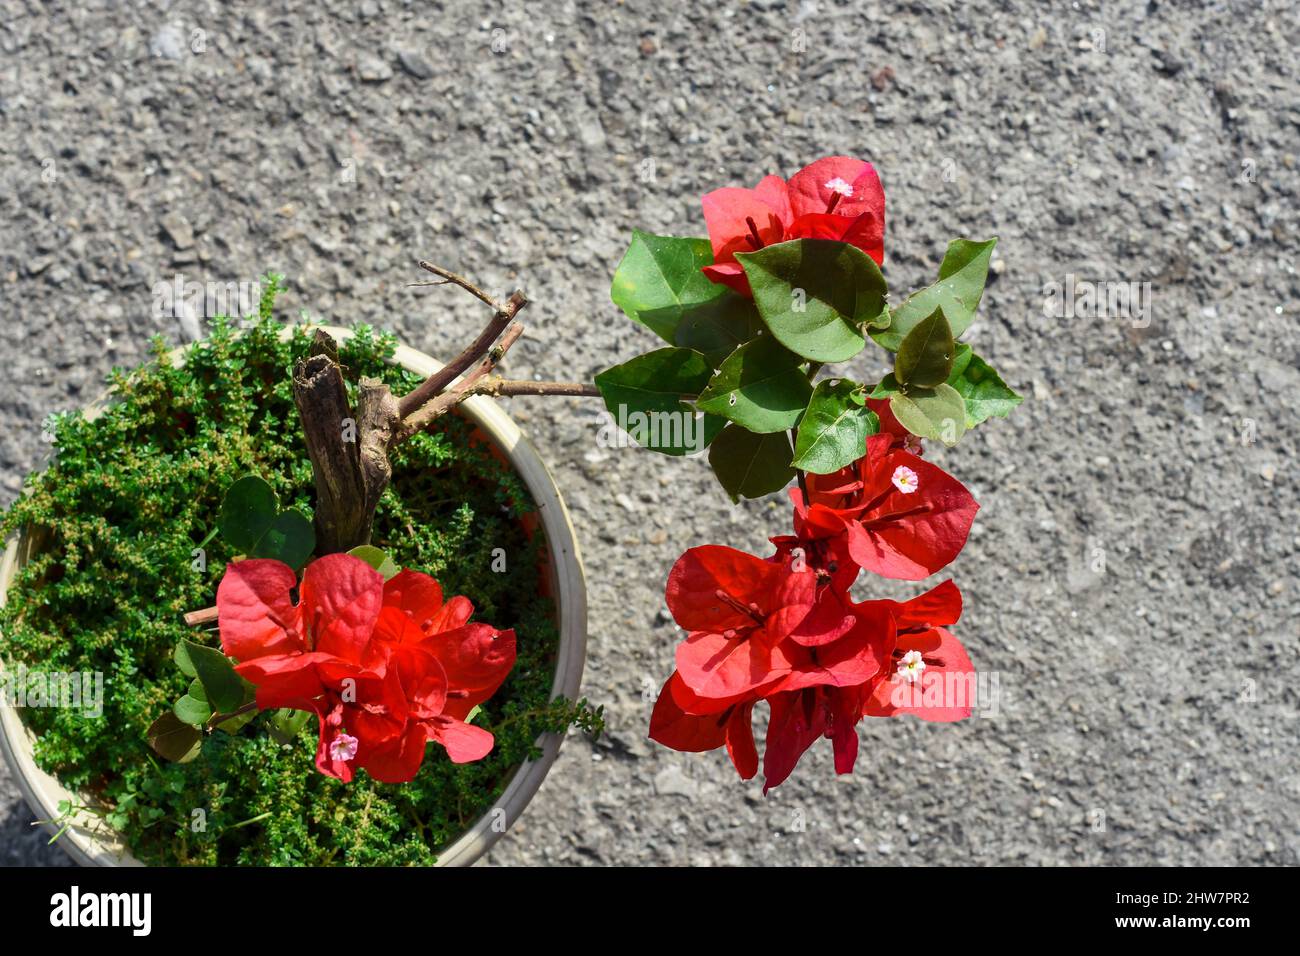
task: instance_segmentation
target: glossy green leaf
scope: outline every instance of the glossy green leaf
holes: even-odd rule
[[[973,428],[991,417],[1005,417],[1024,399],[1005,384],[998,373],[979,356],[968,349],[960,370],[956,365],[948,383],[963,397],[965,404],[965,423],[967,429]]]
[[[216,725],[216,729],[233,735],[258,716],[258,711],[254,710],[249,711],[228,719]]]
[[[933,313],[915,326],[904,338],[895,357],[895,380],[908,387],[930,388],[946,382],[953,366],[954,354],[954,342],[952,332],[941,308],[936,308]]]
[[[247,724],[257,717],[259,710],[252,709],[215,725],[215,728],[229,734],[235,734]],[[243,686],[243,697],[240,703],[241,708],[255,702],[257,688],[251,683],[241,677],[241,682]]]
[[[737,349],[724,361],[697,400],[699,410],[725,417],[754,433],[768,433],[792,429],[807,405],[813,389],[802,366],[802,360],[769,335],[763,335]]]
[[[644,325],[670,343],[676,342],[676,331],[684,312],[720,297],[727,289],[706,278],[700,270],[714,261],[708,239],[667,237],[636,231],[627,251],[616,270],[611,289],[611,298],[630,318]]]
[[[146,737],[151,747],[165,759],[179,763],[189,762],[199,755],[202,743],[202,733],[197,728],[182,721],[170,710],[153,722],[146,732]]]
[[[185,676],[193,678],[197,677],[197,673],[189,657],[186,647],[186,641],[182,640],[177,645],[173,653],[173,659],[180,670]]]
[[[231,735],[235,734],[254,719],[258,716],[256,711],[250,711],[224,721],[216,725],[216,729]]]
[[[274,522],[279,514],[279,501],[271,486],[263,479],[255,475],[249,475],[237,480],[226,493],[219,512],[218,527],[224,540],[236,551],[250,553]]]
[[[366,562],[383,576],[386,582],[398,574],[400,569],[387,553],[380,549],[371,545],[363,545],[352,549],[348,553]]]
[[[782,490],[796,474],[790,465],[791,449],[787,433],[755,434],[735,424],[728,424],[715,439],[709,449],[709,461],[720,482],[735,502],[741,497],[756,498]]]
[[[202,645],[186,641],[186,651],[207,694],[208,699],[217,712],[229,712],[238,708],[245,699],[245,683],[233,669],[233,662],[218,650]]]
[[[828,379],[818,383],[799,426],[795,447],[793,467],[816,474],[829,474],[849,465],[863,456],[867,437],[879,431],[878,415],[861,403],[866,391],[861,384],[845,379],[834,380]]]
[[[279,560],[297,571],[304,566],[314,550],[316,541],[313,523],[299,511],[292,509],[278,515],[250,553],[251,557]]]
[[[873,388],[869,395],[871,399],[884,399],[889,398],[894,395],[902,393],[903,389],[901,385],[897,382],[892,372],[883,376],[880,380]]]
[[[202,682],[195,678],[191,683],[187,691],[188,696],[202,703],[206,704],[210,703],[208,699],[206,691],[203,687]]]
[[[783,345],[803,358],[824,363],[848,360],[865,346],[865,328],[889,322],[885,302],[887,285],[875,262],[862,251],[846,243],[816,239],[800,239],[771,245],[755,252],[736,254],[747,275],[761,319]]]
[[[953,387],[943,383],[931,389],[911,388],[905,393],[896,394],[890,397],[890,408],[901,425],[913,434],[920,437],[938,440],[949,446],[954,445],[966,429],[966,412],[963,398]]]
[[[998,239],[994,238],[983,242],[961,239],[952,241],[948,247],[939,271],[939,278],[935,283],[914,293],[892,311],[889,327],[872,333],[873,340],[891,351],[897,351],[904,338],[914,327],[932,314],[936,308],[943,308],[954,338],[960,337],[972,323],[983,293],[992,252]]]
[[[969,364],[973,355],[973,350],[968,344],[957,342],[955,346],[953,365],[948,378],[948,384],[954,384],[954,380],[961,375]]]
[[[684,308],[675,334],[675,345],[702,353],[710,367],[715,369],[738,347],[752,340],[764,330],[764,325],[752,301],[737,294],[721,285],[722,294],[711,300]]]
[[[282,744],[290,744],[295,740],[314,715],[310,712],[285,708],[281,708],[272,713],[267,723],[267,727],[273,738]]]
[[[187,724],[198,726],[205,724],[211,717],[213,712],[210,704],[205,701],[198,700],[187,694],[177,700],[173,707],[173,712],[178,719]]]
[[[639,356],[599,373],[594,379],[607,408],[619,427],[641,446],[672,455],[680,455],[702,451],[721,427],[721,423],[706,416],[701,420],[689,403],[707,386],[713,370],[700,353],[685,348],[663,348]]]

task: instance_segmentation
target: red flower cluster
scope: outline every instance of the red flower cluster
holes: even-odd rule
[[[879,264],[883,261],[885,198],[879,178],[870,163],[847,157],[825,157],[800,170],[787,182],[772,174],[764,178],[755,189],[723,188],[707,193],[701,201],[715,261],[701,270],[713,282],[725,284],[746,297],[751,295],[747,278],[735,255],[789,240],[807,238],[843,241],[859,248]]]
[[[495,743],[491,732],[464,722],[473,708],[492,696],[511,670],[516,657],[515,632],[469,622],[474,606],[460,595],[445,602],[438,582],[426,575],[405,569],[387,581],[365,561],[346,554],[332,554],[314,561],[304,570],[298,604],[292,596],[297,580],[291,568],[274,560],[247,560],[229,565],[217,592],[220,634],[224,653],[240,662],[235,670],[255,686],[258,709],[291,708],[315,713],[319,720],[318,770],[347,782],[358,766],[381,782],[400,783],[415,779],[429,740],[442,744],[456,764],[482,759]]]
[[[750,719],[757,701],[769,702],[770,716],[763,763],[765,790],[784,782],[805,750],[821,736],[832,739],[837,774],[851,772],[858,750],[856,726],[862,717],[911,713],[928,720],[953,721],[971,714],[967,700],[953,701],[947,689],[975,673],[967,654],[946,628],[961,617],[961,595],[950,580],[904,603],[884,599],[855,603],[848,591],[862,568],[892,578],[917,580],[944,568],[963,547],[978,505],[961,483],[908,449],[917,443],[891,416],[881,416],[883,431],[867,440],[865,457],[837,474],[807,476],[810,501],[793,489],[795,535],[773,538],[776,554],[765,560],[727,547],[711,545],[691,549],[672,567],[666,589],[667,606],[689,637],[676,650],[676,671],[662,689],[651,720],[650,738],[680,751],[707,751],[724,745],[742,779],[753,778],[759,765]]]

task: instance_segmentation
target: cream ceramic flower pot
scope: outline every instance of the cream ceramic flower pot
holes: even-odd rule
[[[584,665],[587,621],[585,578],[572,523],[556,485],[541,458],[516,425],[495,401],[478,395],[460,404],[461,411],[496,447],[523,480],[537,506],[537,514],[548,545],[550,592],[556,606],[559,641],[552,697],[578,698]],[[466,866],[480,858],[521,815],[557,757],[562,736],[548,733],[538,741],[543,755],[518,767],[492,810],[438,855],[439,866]],[[61,800],[74,805],[94,805],[92,798],[69,791],[55,778],[38,767],[33,759],[33,736],[6,695],[0,693],[0,746],[37,820],[50,821],[58,817]],[[97,815],[83,811],[70,816],[71,825],[56,842],[80,865],[123,866],[139,865],[118,837]],[[28,542],[21,536],[10,541],[0,559],[0,605],[24,560]],[[392,361],[424,378],[442,366],[432,357],[406,347],[398,347]],[[337,341],[351,337],[349,329],[324,327]],[[103,399],[87,409],[91,418],[105,408]],[[171,356],[177,365],[183,363],[185,350],[180,348]],[[45,826],[52,834],[58,829],[48,822]]]

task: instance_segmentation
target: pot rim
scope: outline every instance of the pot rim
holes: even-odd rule
[[[548,571],[558,619],[559,640],[551,699],[561,696],[578,699],[585,662],[587,615],[585,575],[572,521],[558,488],[541,457],[516,424],[492,398],[475,395],[458,406],[504,456],[525,484],[536,505],[549,554]],[[523,762],[515,771],[493,807],[438,855],[437,866],[468,866],[484,855],[519,817],[538,790],[558,755],[563,734],[545,733],[538,738],[541,757]],[[54,820],[60,800],[70,800],[75,805],[86,800],[36,765],[31,748],[35,736],[22,721],[17,708],[10,705],[5,694],[0,694],[0,747],[29,806],[44,820]],[[141,866],[114,832],[92,814],[82,812],[71,816],[72,824],[57,842],[79,865]],[[390,361],[424,377],[443,367],[434,357],[400,344]],[[0,560],[0,607],[4,604],[9,584],[18,570],[22,537],[16,536],[9,541]],[[340,341],[354,337],[351,330],[333,326],[311,323],[283,328],[281,338],[289,338],[295,328],[321,329]],[[179,366],[191,345],[172,350],[170,360]],[[88,415],[102,409],[106,396],[87,407]],[[46,822],[43,829],[53,834],[56,825]]]

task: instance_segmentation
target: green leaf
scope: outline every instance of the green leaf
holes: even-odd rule
[[[236,710],[245,699],[245,683],[234,670],[232,661],[216,649],[186,641],[186,650],[211,703],[215,710],[222,713]]]
[[[197,673],[188,655],[186,648],[186,641],[183,640],[179,642],[174,650],[173,657],[175,662],[180,670],[185,676],[193,678],[197,677]]]
[[[257,717],[259,711],[251,710],[226,720],[216,725],[216,729],[232,735],[236,733],[251,721]]]
[[[890,351],[897,351],[904,338],[919,323],[931,315],[936,308],[943,308],[954,338],[960,337],[972,323],[983,293],[992,252],[997,241],[996,237],[982,242],[962,239],[954,240],[949,244],[935,283],[914,293],[891,312],[891,322],[884,331],[872,333],[873,340]]]
[[[187,694],[178,699],[173,707],[173,712],[177,718],[187,724],[198,726],[205,724],[211,717],[213,713],[211,706],[205,701],[199,701]]]
[[[250,553],[251,557],[279,560],[297,571],[305,565],[315,547],[316,538],[312,522],[299,511],[292,509],[278,515]]]
[[[798,429],[793,467],[816,474],[830,474],[863,457],[867,437],[878,432],[879,422],[877,414],[862,404],[865,391],[862,385],[847,379],[827,380],[818,383]]]
[[[913,434],[923,438],[936,439],[951,447],[966,429],[966,413],[963,397],[952,387],[945,383],[930,389],[912,388],[905,393],[894,394],[890,399],[890,408],[901,425]]]
[[[1006,417],[1012,409],[1023,401],[1022,397],[1007,386],[995,370],[967,347],[966,359],[959,370],[955,364],[953,373],[947,382],[963,397],[965,404],[965,424],[967,429],[973,428],[993,416]]]
[[[755,433],[768,433],[788,430],[795,425],[807,404],[813,389],[802,367],[802,360],[769,335],[763,335],[738,349],[726,359],[695,403],[700,410],[722,416]]]
[[[401,571],[396,564],[385,552],[378,548],[370,545],[361,545],[347,552],[351,555],[359,558],[367,563],[382,575],[385,581],[390,580]]]
[[[880,380],[873,388],[868,397],[875,399],[886,399],[903,392],[903,388],[897,381],[892,371],[883,376]]]
[[[215,725],[215,728],[229,734],[235,734],[258,715],[259,711],[254,709],[230,718]],[[239,707],[254,703],[256,699],[256,688],[252,683],[241,677],[240,679],[243,686],[243,696]]]
[[[737,254],[749,280],[757,309],[765,324],[783,345],[807,359],[824,363],[843,361],[858,353],[865,346],[864,327],[887,324],[886,283],[875,262],[862,251],[846,243],[817,239],[800,239],[771,245],[755,252]]]
[[[710,446],[709,461],[722,485],[735,502],[741,497],[757,498],[780,490],[786,486],[796,473],[789,463],[791,456],[790,444],[786,433],[756,434],[734,424],[728,424]]]
[[[703,354],[710,367],[715,369],[737,348],[753,339],[764,330],[764,325],[752,301],[737,294],[724,286],[717,286],[724,291],[716,298],[684,309],[673,340],[677,346],[694,350]]]
[[[721,427],[721,423],[708,417],[698,421],[694,408],[685,402],[694,399],[706,386],[713,371],[700,353],[685,348],[663,348],[639,356],[599,373],[594,379],[607,408],[618,424],[641,446],[670,455],[679,455],[702,451]]]
[[[915,326],[903,339],[895,359],[895,379],[904,386],[930,388],[947,381],[954,362],[954,343],[951,329],[941,308],[936,308],[932,314]]]
[[[203,686],[201,681],[194,679],[191,683],[187,693],[188,696],[204,704],[210,704],[206,691]]]
[[[961,375],[969,364],[973,355],[972,347],[964,343],[956,343],[952,369],[947,380],[948,384],[955,385],[955,379]]]
[[[224,540],[238,552],[251,553],[258,542],[272,525],[279,513],[279,503],[274,491],[266,481],[254,474],[238,479],[228,490],[220,508],[218,526]]]
[[[180,720],[174,713],[169,711],[153,722],[146,732],[146,737],[152,749],[166,759],[174,762],[183,763],[193,760],[200,751],[202,743],[202,733],[196,728]]]
[[[699,270],[714,261],[708,239],[664,237],[636,231],[627,251],[616,270],[611,289],[611,298],[630,318],[644,325],[670,343],[675,343],[677,327],[685,311],[717,298],[723,294],[725,287],[712,282]]]
[[[297,737],[313,715],[311,712],[284,708],[280,708],[271,714],[267,725],[272,737],[282,744],[289,744],[295,741]]]

